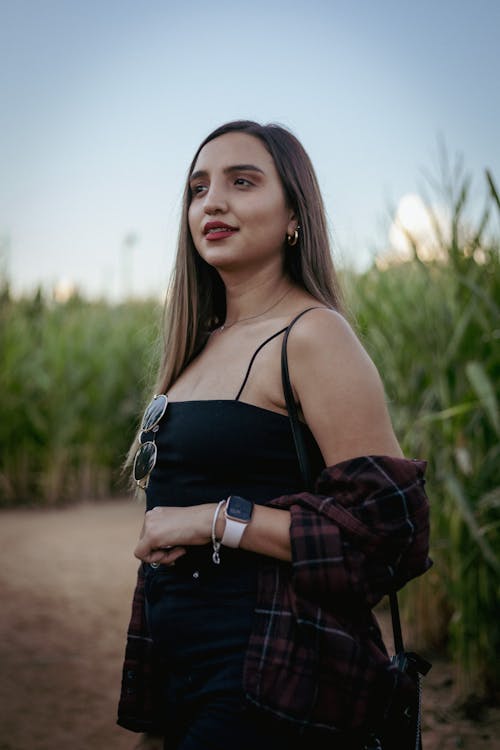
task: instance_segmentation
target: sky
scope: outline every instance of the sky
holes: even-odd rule
[[[460,154],[479,194],[484,183],[484,169],[489,168],[500,184],[500,99],[498,45],[500,34],[499,0],[377,0],[254,0],[250,2],[183,0],[0,0],[0,261],[15,293],[74,284],[85,295],[120,299],[124,296],[163,295],[174,258],[181,199],[187,167],[201,140],[215,127],[234,118],[279,123],[294,131],[312,158],[326,205],[336,264],[365,269],[388,241],[391,212],[405,196],[420,192],[427,171],[437,174],[439,149],[443,146],[452,161]]]

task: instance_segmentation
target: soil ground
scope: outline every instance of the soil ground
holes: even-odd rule
[[[65,509],[41,510],[4,510],[0,512],[0,750],[133,750],[137,736],[117,726],[115,721],[122,660],[132,592],[138,563],[132,553],[142,520],[143,508],[135,501],[127,498],[102,502],[89,502]],[[500,708],[485,709],[477,722],[466,719],[453,703],[453,664],[433,657],[433,667],[424,683],[424,750],[500,750]]]

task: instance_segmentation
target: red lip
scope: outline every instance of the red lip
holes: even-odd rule
[[[237,231],[237,228],[220,221],[210,221],[205,224],[203,228],[203,234],[206,235],[210,230],[216,234],[218,234],[213,230],[220,230],[221,233]]]

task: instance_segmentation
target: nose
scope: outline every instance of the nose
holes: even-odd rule
[[[227,203],[225,195],[221,187],[212,182],[208,190],[205,194],[204,207],[203,205],[204,211],[207,215],[213,215],[219,213],[223,213],[227,211]]]

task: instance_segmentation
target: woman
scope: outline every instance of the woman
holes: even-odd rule
[[[385,593],[428,569],[428,505],[423,487],[425,463],[405,459],[393,431],[379,374],[344,315],[330,252],[323,203],[311,162],[297,138],[280,126],[241,121],[219,127],[203,141],[190,166],[180,230],[177,260],[166,304],[165,347],[154,398],[133,451],[135,481],[147,491],[147,511],[135,554],[141,561],[129,633],[118,724],[144,733],[138,746],[178,749],[274,747],[284,740],[309,739],[316,748],[361,748],[376,720],[389,711],[396,686],[405,689],[404,677],[392,668],[371,609]],[[314,491],[306,492],[291,431],[282,382],[281,353],[285,332],[290,377],[312,473],[317,480]]]

